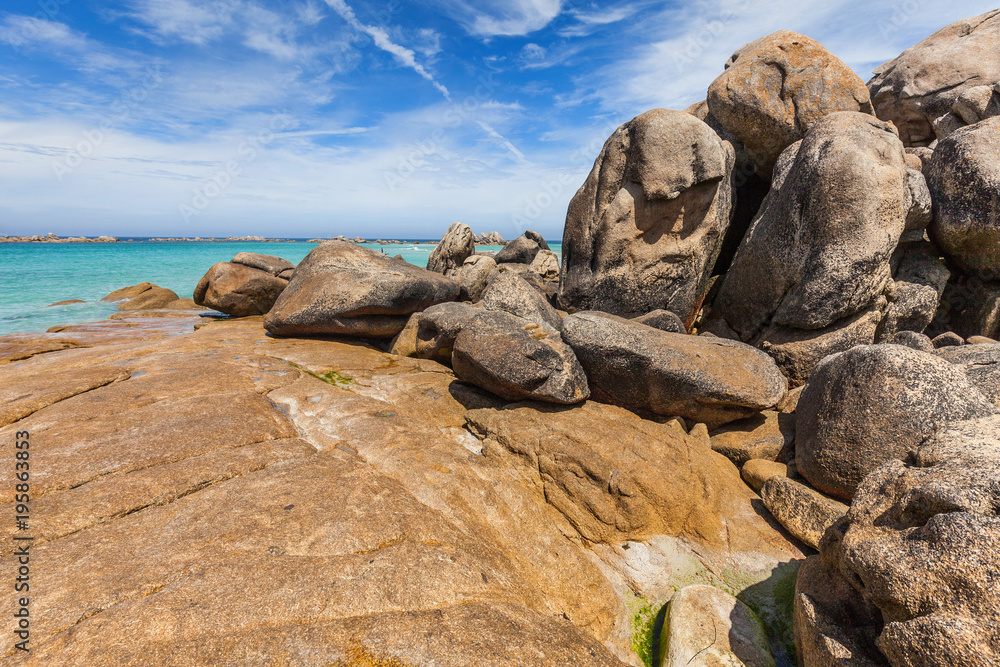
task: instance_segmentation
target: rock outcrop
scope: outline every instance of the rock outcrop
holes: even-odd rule
[[[903,148],[892,126],[865,114],[843,112],[828,115],[814,123],[802,143],[788,148],[779,162],[772,190],[737,253],[713,305],[713,313],[746,342],[769,350],[795,385],[803,383],[819,359],[858,344],[871,343],[887,305],[885,294],[891,283],[890,259],[904,229],[910,200]]]
[[[929,146],[963,126],[1000,113],[1000,100],[994,86],[1000,81],[1000,58],[995,48],[1000,35],[1000,9],[976,17],[962,20],[945,27],[876,69],[868,85],[877,116],[896,125],[905,146]]]
[[[455,222],[450,226],[441,240],[431,253],[426,268],[430,271],[437,272],[456,279],[466,259],[476,251],[472,232],[469,226],[459,222]]]
[[[377,252],[347,242],[331,241],[317,246],[298,266],[286,289],[280,295],[265,319],[265,326],[271,333],[281,336],[348,335],[379,338],[392,338],[403,329],[410,315],[438,303],[456,300],[459,296],[459,284],[451,279],[404,262],[395,261]]]
[[[686,320],[700,303],[729,222],[731,202],[730,176],[735,160],[734,149],[703,122],[687,113],[657,109],[643,114],[618,128],[605,144],[587,180],[570,202],[564,231],[562,251],[563,263],[559,301],[562,310],[599,310],[626,317],[635,317],[657,309],[668,309]]]
[[[752,347],[728,340],[674,334],[599,313],[582,312],[571,315],[563,321],[562,336],[575,352],[587,374],[594,398],[641,412],[667,416],[680,416],[707,424],[710,429],[755,414],[776,404],[786,392],[787,383],[770,358]]]
[[[798,472],[819,490],[837,498],[850,500],[865,477],[883,463],[902,458],[936,430],[955,422],[993,414],[997,409],[975,386],[963,370],[933,355],[897,345],[873,345],[857,347],[824,360],[816,369],[800,398],[796,412],[795,462]]]
[[[709,86],[707,102],[711,114],[727,130],[739,138],[758,171],[765,179],[769,179],[779,156],[787,147],[802,139],[817,122],[830,113],[845,112],[873,113],[869,94],[862,80],[844,63],[811,38],[789,31],[779,31],[744,46],[734,53],[726,64],[726,70]]]

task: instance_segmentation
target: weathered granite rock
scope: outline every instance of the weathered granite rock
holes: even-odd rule
[[[519,237],[509,242],[496,254],[494,258],[498,264],[502,263],[531,264],[540,250],[551,250],[542,236],[536,232],[528,230]]]
[[[995,280],[1000,274],[1000,117],[995,117],[972,126],[962,128],[941,141],[935,150],[927,174],[928,185],[935,201],[934,219],[930,229],[932,238],[953,263],[970,275],[992,276]]]
[[[680,589],[672,598],[667,608],[660,643],[663,658],[656,664],[665,667],[717,667],[723,665],[743,665],[747,667],[774,667],[775,663],[764,626],[759,617],[748,607],[732,595],[712,586],[694,584]]]
[[[254,253],[243,252],[236,254],[230,262],[261,270],[277,278],[290,271],[294,271],[295,265],[284,259],[276,256]]]
[[[750,460],[759,459],[775,460],[783,450],[790,450],[794,442],[794,416],[781,414],[773,410],[767,410],[757,415],[731,423],[711,433],[711,448],[729,458],[737,467],[741,467]]]
[[[848,506],[822,494],[804,484],[782,476],[773,476],[765,482],[760,492],[765,507],[790,533],[807,545],[818,550],[820,541],[827,529],[844,516],[848,510]]]
[[[826,357],[858,345],[870,344],[877,336],[878,328],[884,320],[888,302],[884,297],[879,297],[868,309],[818,330],[803,330],[777,325],[769,326],[760,336],[759,347],[767,352],[775,361],[782,372],[788,379],[790,387],[800,387],[808,380],[818,363]]]
[[[486,310],[465,324],[455,340],[452,352],[452,362],[456,377],[508,400],[532,399],[562,404],[574,404],[585,400],[590,396],[584,371],[570,347],[564,343],[556,331],[538,323],[503,312]]]
[[[491,274],[497,271],[497,264],[493,258],[482,255],[472,255],[465,260],[459,273],[460,293],[461,299],[473,302],[478,302],[487,286]]]
[[[786,464],[764,459],[750,459],[741,467],[741,478],[750,488],[759,493],[765,484],[770,478],[775,476],[788,477],[792,476],[794,470],[794,463],[790,466]]]
[[[741,245],[713,304],[713,316],[721,317],[745,342],[767,348],[797,343],[800,349],[774,353],[787,374],[800,382],[819,358],[855,344],[874,341],[875,329],[885,308],[884,295],[890,283],[890,258],[904,229],[910,199],[903,148],[891,126],[865,114],[840,112],[818,119],[800,145],[790,147],[780,159],[772,189],[761,211]]]
[[[970,379],[990,401],[1000,408],[1000,343],[992,343],[947,347],[938,352],[939,357],[962,368]]]
[[[907,172],[908,176],[907,182],[910,195],[910,205],[908,210],[904,232],[901,239],[908,242],[912,241],[917,242],[922,241],[924,233],[933,219],[933,200],[926,179],[921,170],[908,166]],[[910,159],[910,154],[906,152],[905,157]]]
[[[234,261],[214,264],[194,289],[194,302],[236,317],[241,317],[267,314],[288,284],[287,280],[278,277],[274,272],[254,267],[247,263]],[[268,257],[259,255],[247,261],[255,261],[257,257]],[[285,269],[274,266],[278,273]]]
[[[795,588],[794,611],[794,626],[795,642],[800,664],[806,667],[888,667],[889,662],[874,645],[883,628],[882,616],[878,609],[857,592],[837,570],[824,564],[821,556],[811,556],[799,568]]]
[[[415,313],[411,315],[403,329],[393,338],[389,345],[389,353],[395,355],[406,357],[416,357],[417,334],[419,327],[419,322],[421,313]]]
[[[496,231],[492,231],[482,235],[478,235],[474,234],[473,237],[475,244],[480,245],[497,245],[502,246],[506,244],[506,242],[500,233]]]
[[[546,298],[551,305],[556,306],[559,287],[559,282],[544,280],[527,265],[514,263],[499,264],[495,273],[491,273],[487,279],[487,287],[502,274],[516,274],[533,287]]]
[[[735,466],[678,427],[643,419],[623,409],[590,401],[571,409],[535,404],[511,404],[502,409],[475,409],[466,413],[470,428],[483,440],[483,454],[492,460],[514,460],[531,469],[546,497],[588,541],[615,545],[627,539],[635,545],[656,535],[687,536],[714,566],[733,562],[734,553],[788,554],[798,551],[753,509],[754,494],[741,481]]]
[[[935,349],[931,339],[924,334],[905,330],[894,334],[886,343],[908,347],[926,353],[934,353]]]
[[[47,307],[53,307],[58,306],[71,305],[81,303],[85,303],[85,300],[75,299],[71,299],[69,300],[65,300],[49,304]]]
[[[1000,35],[1000,10],[994,10],[980,16],[955,22],[932,35],[876,69],[868,85],[877,116],[896,125],[905,146],[928,146],[964,125],[975,123],[998,112],[994,84],[1000,81],[1000,60],[995,47]]]
[[[658,309],[632,319],[634,322],[655,328],[667,332],[683,334],[687,333],[684,323],[677,315],[670,311],[661,309]]]
[[[686,319],[700,302],[730,219],[731,177],[735,156],[732,146],[721,140],[709,126],[687,113],[657,109],[642,114],[618,128],[607,141],[586,181],[569,204],[562,244],[563,269],[559,303],[562,310],[601,310],[625,317],[635,317],[657,309],[667,309]]]
[[[724,71],[708,88],[708,107],[715,119],[742,141],[761,175],[768,179],[780,154],[789,146],[802,138],[823,117],[836,111],[873,113],[868,91],[862,81],[849,67],[809,37],[789,31],[778,31],[744,46],[731,56]]]
[[[450,364],[454,342],[464,326],[483,311],[466,303],[449,302],[435,305],[416,315],[418,323],[414,348],[414,356]]]
[[[556,254],[550,250],[541,248],[529,265],[530,270],[539,276],[541,279],[549,281],[559,281],[560,271],[558,258]]]
[[[959,335],[953,332],[945,332],[933,338],[932,343],[935,349],[940,349],[957,346],[961,346],[965,344],[964,339]]]
[[[912,449],[905,461],[893,459],[865,478],[846,517],[825,535],[822,545],[824,561],[834,566],[880,610],[886,625],[876,643],[892,665],[969,665],[984,666],[1000,663],[1000,598],[995,594],[1000,584],[1000,552],[996,548],[1000,535],[1000,415],[952,424]]]
[[[459,293],[459,284],[448,278],[404,262],[397,262],[377,252],[347,242],[331,241],[315,247],[298,266],[292,279],[277,300],[265,319],[265,326],[272,334],[284,336],[339,335],[392,338],[403,329],[410,315],[438,303],[457,300]]]
[[[459,222],[455,222],[450,226],[441,240],[430,254],[426,268],[430,271],[440,273],[456,279],[458,274],[467,258],[475,252],[475,248],[472,231],[469,226]]]
[[[143,293],[158,286],[148,282],[143,282],[136,285],[122,288],[114,291],[101,299],[102,302],[109,302],[126,301],[137,297]]]
[[[787,390],[787,383],[770,358],[754,348],[728,340],[673,334],[629,321],[583,312],[568,316],[562,326],[563,337],[576,353],[587,374],[595,399],[650,413],[669,416],[678,415],[705,423],[711,428],[755,414],[776,404]]]
[[[744,340],[754,340],[769,323],[802,330],[818,330],[865,310],[881,295],[890,279],[889,259],[904,228],[908,202],[907,175],[901,144],[890,126],[862,113],[835,113],[817,121],[796,152],[792,147],[785,156],[763,210],[740,247],[713,307]]]
[[[561,329],[562,319],[552,306],[541,293],[517,273],[499,273],[482,294],[481,305],[488,310],[501,311],[540,325],[544,325],[555,331]]]
[[[837,498],[850,500],[864,477],[886,461],[902,457],[937,429],[954,422],[993,414],[997,410],[959,368],[933,355],[897,345],[873,345],[856,347],[826,359],[818,365],[799,401],[796,413],[796,464],[798,472],[819,490]]]
[[[153,286],[150,289],[142,291],[139,295],[132,298],[118,306],[118,310],[125,311],[150,310],[168,307],[179,300],[178,295],[173,291],[163,287]]]

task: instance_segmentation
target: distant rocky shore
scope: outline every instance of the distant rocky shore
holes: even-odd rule
[[[0,237],[0,243],[115,243],[119,242],[119,238],[108,236],[102,236],[90,238],[86,237],[60,237],[54,234],[50,233],[46,235],[22,236],[4,236]]]
[[[275,256],[244,252],[212,266],[194,288],[193,304],[149,283],[110,294],[123,310],[107,322],[0,338],[0,442],[25,432],[45,445],[33,499],[47,512],[31,552],[45,565],[46,586],[35,602],[37,650],[17,664],[212,664],[224,660],[261,664],[705,667],[994,667],[1000,663],[1000,398],[1000,9],[947,27],[877,69],[868,85],[821,44],[785,30],[744,45],[720,69],[703,102],[684,111],[653,109],[626,122],[609,137],[567,211],[560,262],[543,237],[530,230],[491,253],[462,222],[450,225],[422,268],[343,238],[321,242],[297,265]],[[0,468],[0,488],[13,489],[14,471]]]

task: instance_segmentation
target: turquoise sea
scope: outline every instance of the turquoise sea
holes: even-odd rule
[[[0,244],[0,334],[44,331],[50,327],[105,319],[117,310],[115,304],[101,303],[100,299],[116,289],[146,281],[174,290],[180,298],[191,297],[196,284],[212,264],[229,260],[238,252],[253,252],[279,256],[297,265],[317,244],[303,241],[281,242],[175,242],[124,241],[117,243],[12,243]],[[434,242],[411,241],[404,245],[363,244],[393,256],[399,254],[412,264],[425,267]],[[47,304],[79,298],[83,303],[52,307]],[[498,250],[497,246],[478,246],[477,251]],[[553,251],[560,255],[560,244],[550,244]]]

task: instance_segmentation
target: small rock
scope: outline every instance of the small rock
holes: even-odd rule
[[[718,667],[724,665],[743,665],[747,667],[774,667],[776,663],[771,652],[768,636],[760,619],[750,608],[733,596],[713,586],[696,584],[683,587],[675,593],[668,605],[660,642],[663,667]]]
[[[529,265],[530,270],[544,280],[551,281],[558,281],[560,273],[558,258],[554,252],[545,249],[541,249]]]
[[[137,297],[141,294],[158,286],[148,282],[143,282],[136,285],[122,288],[114,291],[101,299],[102,302],[107,302],[126,301]]]
[[[924,352],[929,353],[933,353],[935,348],[930,338],[923,334],[912,331],[899,331],[890,338],[887,342],[890,344],[900,345]]]
[[[72,299],[53,303],[48,305],[48,307],[70,305],[80,303],[85,303],[85,301],[78,299]]]
[[[999,342],[991,338],[984,336],[980,336],[972,336],[966,339],[966,343],[972,345],[994,344]]]
[[[683,334],[688,333],[681,318],[671,311],[662,309],[658,309],[632,319],[632,321],[664,331],[674,333]]]
[[[779,463],[771,460],[759,459],[750,459],[741,467],[741,477],[755,492],[760,492],[764,485],[770,478],[775,476],[786,477],[790,477],[789,466],[783,463]],[[792,467],[794,470],[794,463]]]
[[[782,476],[773,476],[765,482],[760,492],[765,507],[790,533],[807,545],[818,550],[822,538],[827,529],[847,513],[848,506],[824,495],[806,485]]]
[[[169,304],[178,300],[178,295],[171,290],[156,286],[153,287],[140,293],[139,295],[119,305],[117,310],[124,311],[150,310],[163,308]]]
[[[462,329],[483,310],[467,303],[449,302],[432,306],[417,315],[418,321],[414,357],[431,359],[450,366],[454,342]]]
[[[932,339],[932,343],[935,349],[938,349],[955,346],[960,346],[965,344],[965,340],[960,336],[953,332],[945,332]]]
[[[275,272],[280,273],[284,270],[279,264],[263,269],[252,266],[249,262],[268,267],[268,262],[259,260],[270,256],[241,253],[237,257],[243,256],[244,262],[217,263],[211,267],[195,288],[193,296],[196,303],[236,317],[242,317],[267,314],[277,299],[288,285],[288,281],[278,277]]]
[[[785,447],[790,447],[794,442],[794,417],[771,410],[767,410],[757,415],[728,424],[712,433],[711,443],[712,449],[726,456],[739,468],[752,459],[765,459],[774,461]]]

